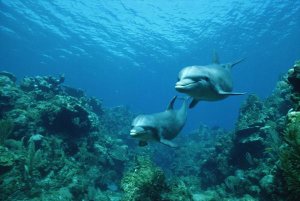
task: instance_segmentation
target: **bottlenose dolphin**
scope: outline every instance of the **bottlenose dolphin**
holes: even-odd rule
[[[174,110],[174,103],[177,97],[175,96],[168,105],[167,110],[163,112],[145,115],[140,115],[135,118],[132,123],[132,128],[130,131],[130,135],[134,138],[139,139],[139,146],[145,146],[148,144],[147,141],[156,141],[171,147],[177,147],[177,145],[170,141],[176,137],[183,127],[186,121],[187,115],[187,98],[185,99],[183,104],[179,110]]]
[[[219,61],[218,56],[214,53],[213,63],[209,65],[201,66],[189,66],[182,69],[179,73],[178,77],[178,81],[175,86],[175,89],[179,92],[187,94],[193,98],[192,102],[190,104],[189,108],[193,108],[200,100],[211,101],[216,101],[221,100],[231,95],[242,95],[246,93],[242,93],[232,92],[232,84],[231,71],[232,67],[244,60],[244,59],[239,60],[235,62],[226,64],[220,64]]]

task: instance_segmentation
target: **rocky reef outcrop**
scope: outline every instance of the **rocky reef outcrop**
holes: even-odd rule
[[[101,104],[96,105],[94,99],[83,96],[79,98],[70,95],[61,84],[65,81],[63,76],[57,78],[49,76],[29,78],[25,78],[21,81],[20,86],[16,85],[15,80],[6,74],[0,74],[0,84],[2,84],[0,92],[0,114],[2,118],[9,118],[14,119],[14,128],[13,137],[17,139],[37,133],[42,135],[55,134],[61,134],[67,137],[75,138],[86,134],[90,132],[97,131],[99,123],[99,118],[97,114],[101,113]]]
[[[117,114],[104,109],[100,100],[86,96],[83,91],[64,86],[64,77],[41,76],[24,78],[18,84],[14,75],[3,71],[0,75],[0,193],[0,200],[55,200],[59,198],[63,200],[111,200],[104,192],[107,190],[116,191],[116,180],[120,180],[125,164],[129,159],[130,155],[128,146],[122,141],[126,139],[121,131],[112,138],[110,128],[115,126],[130,129],[123,119],[130,119],[130,113]],[[110,124],[113,118],[114,125]]]

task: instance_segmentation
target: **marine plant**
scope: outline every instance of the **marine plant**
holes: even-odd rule
[[[0,120],[0,145],[3,145],[8,136],[10,135],[13,129],[13,121],[8,119],[3,119],[5,120]]]
[[[149,157],[143,156],[139,156],[136,162],[136,166],[130,169],[124,176],[121,181],[121,186],[124,191],[124,195],[121,201],[147,201],[158,200],[156,201],[162,200],[161,194],[167,187],[165,181],[165,176],[163,172],[159,167],[155,166]]]
[[[36,150],[35,145],[33,141],[30,141],[29,144],[27,152],[27,155],[24,166],[25,174],[24,173],[25,179],[30,181],[34,173],[34,169],[35,171],[37,167],[38,167],[42,160],[42,154],[40,149]]]
[[[286,146],[282,148],[280,155],[280,162],[283,173],[284,178],[287,184],[287,188],[289,192],[289,200],[300,200],[300,112],[291,112],[287,115],[290,122],[287,125],[286,131],[284,133],[284,137],[286,144]]]
[[[15,160],[16,158],[14,154],[9,150],[5,147],[0,146],[0,182],[2,178],[2,177],[5,173],[9,171],[13,168],[15,164]],[[0,193],[1,195],[1,190]]]
[[[228,176],[224,181],[225,184],[228,189],[232,192],[236,192],[240,185],[240,181],[241,181],[238,177],[234,176],[230,175],[232,176]]]
[[[191,192],[187,186],[183,181],[178,178],[174,179],[173,179],[172,183],[169,186],[170,190],[163,194],[163,196],[162,196],[164,201],[192,201],[193,199],[192,193]]]

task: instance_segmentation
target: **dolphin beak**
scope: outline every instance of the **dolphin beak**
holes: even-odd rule
[[[179,91],[182,90],[188,89],[194,86],[197,82],[194,81],[190,79],[183,79],[179,81],[175,84],[175,89]]]
[[[135,136],[139,133],[134,129],[130,130],[130,136]]]
[[[177,82],[175,85],[175,89],[180,89],[184,87],[182,84],[183,83]]]
[[[186,86],[184,82],[180,81],[176,83],[175,86],[175,90],[177,90],[179,92],[184,92],[186,88]]]

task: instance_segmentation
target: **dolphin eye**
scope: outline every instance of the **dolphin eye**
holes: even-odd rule
[[[207,77],[202,78],[206,81],[209,81],[209,78]]]
[[[193,80],[195,82],[205,81],[209,81],[209,78],[205,76],[201,77],[192,77],[191,80]]]
[[[143,126],[144,131],[145,130],[148,130],[152,127],[147,126]]]
[[[209,78],[206,76],[200,76],[202,77],[198,77],[197,80],[198,81],[202,81],[200,80],[204,81],[203,80],[205,81],[209,81]]]
[[[197,82],[201,80],[201,78],[197,77],[191,77],[190,79],[194,81],[195,82]]]
[[[152,133],[156,135],[157,133],[158,135],[158,129],[154,127],[149,126],[145,126],[144,128],[143,126],[144,130],[147,130],[152,132]]]

